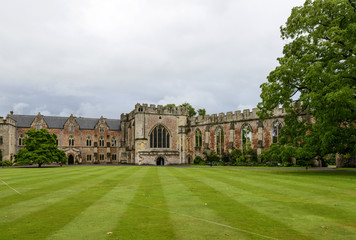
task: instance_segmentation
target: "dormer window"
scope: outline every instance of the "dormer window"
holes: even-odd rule
[[[99,131],[100,133],[104,133],[105,130],[103,125],[100,125],[99,127]]]
[[[69,132],[73,132],[74,130],[74,126],[75,125],[71,124],[69,126]]]
[[[37,123],[36,130],[38,130],[42,129],[42,127],[41,123]]]

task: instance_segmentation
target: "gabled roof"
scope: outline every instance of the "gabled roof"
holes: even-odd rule
[[[106,122],[109,127],[110,130],[121,130],[121,127],[120,120],[112,119],[105,119]]]
[[[66,122],[68,118],[67,117],[63,117],[47,116],[43,116],[44,119],[48,126],[48,128],[63,128],[65,123]]]
[[[26,127],[30,128],[32,123],[36,116],[34,115],[10,115],[8,116],[16,121],[16,126],[19,127]]]
[[[64,125],[69,118],[69,117],[46,116],[43,116],[44,120],[47,124],[48,128],[54,128],[63,129]],[[13,114],[8,116],[16,121],[16,126],[19,127],[25,127],[30,128],[32,123],[36,117],[35,115],[15,115]],[[74,120],[78,123],[80,129],[94,129],[99,120],[99,118],[81,118],[83,117],[76,118],[75,116]],[[120,130],[120,120],[116,119],[105,119],[106,122],[109,127],[110,130]]]
[[[80,127],[80,129],[94,129],[96,124],[98,123],[99,119],[97,118],[86,118],[78,117],[80,118],[75,118],[76,121]]]

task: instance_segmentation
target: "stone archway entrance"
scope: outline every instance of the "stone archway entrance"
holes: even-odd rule
[[[73,155],[69,155],[68,158],[68,165],[73,165],[74,163],[74,159]]]
[[[162,157],[158,157],[156,161],[158,167],[159,166],[164,166],[164,158]]]

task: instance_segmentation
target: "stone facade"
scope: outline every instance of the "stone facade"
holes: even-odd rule
[[[84,118],[78,118],[72,115],[69,117],[56,117],[44,116],[39,113],[37,116],[25,115],[19,115],[9,114],[5,120],[0,121],[0,136],[3,140],[0,146],[4,160],[9,159],[20,149],[24,147],[23,140],[26,136],[25,132],[32,128],[38,129],[45,128],[51,133],[56,134],[58,142],[59,149],[64,150],[68,159],[68,164],[83,163],[87,164],[98,163],[118,163],[119,149],[118,145],[120,136],[120,121],[113,119],[106,119],[102,117],[100,119]]]
[[[283,124],[284,109],[275,109],[273,117],[261,121],[257,115],[257,109],[223,113],[189,118],[187,108],[179,107],[170,108],[159,105],[136,104],[135,108],[131,113],[121,115],[121,119],[106,119],[102,117],[98,119],[76,117],[72,115],[68,117],[42,116],[39,112],[38,116],[9,114],[6,119],[0,119],[0,136],[2,140],[0,147],[3,151],[3,159],[11,159],[16,152],[23,147],[23,140],[26,131],[32,128],[38,129],[45,128],[50,132],[57,135],[59,148],[65,151],[68,158],[68,164],[79,163],[91,164],[96,163],[101,163],[147,165],[174,165],[191,164],[196,156],[202,156],[204,152],[214,151],[220,154],[236,149],[242,149],[247,146],[255,150],[259,154],[270,146],[273,141],[277,141],[280,128]]]

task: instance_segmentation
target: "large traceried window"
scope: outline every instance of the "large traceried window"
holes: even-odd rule
[[[170,148],[170,135],[168,131],[164,126],[160,125],[157,125],[152,131],[150,135],[150,148]]]
[[[242,127],[241,133],[242,137],[242,143],[243,151],[247,150],[248,149],[252,148],[252,129],[250,125],[246,124]]]
[[[202,146],[202,134],[200,130],[201,129],[197,129],[195,132],[195,147],[199,147],[198,148]]]
[[[216,152],[218,155],[222,155],[224,152],[224,132],[222,128],[218,128],[216,131]]]
[[[271,142],[275,143],[278,143],[279,141],[279,137],[282,126],[282,125],[278,120],[274,122],[273,127],[273,131],[272,135],[273,137],[273,141]]]

